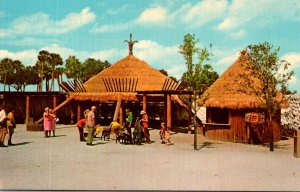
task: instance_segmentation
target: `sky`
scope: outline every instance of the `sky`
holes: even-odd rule
[[[241,50],[245,49],[248,45],[261,43],[267,41],[276,48],[280,47],[279,57],[288,61],[291,65],[290,69],[296,73],[289,84],[289,88],[300,93],[300,29],[300,0],[294,0],[158,0],[33,0],[0,0],[0,60],[7,57],[15,60],[19,60],[25,65],[35,65],[39,51],[44,50],[60,54],[64,61],[71,55],[75,55],[82,63],[88,58],[94,58],[102,61],[107,60],[112,64],[128,55],[128,44],[123,40],[129,40],[129,34],[132,33],[133,40],[139,41],[134,45],[133,52],[134,56],[145,61],[155,69],[165,69],[169,75],[179,79],[186,70],[184,58],[179,52],[179,45],[183,43],[184,34],[194,34],[198,41],[197,47],[202,48],[212,46],[210,50],[213,54],[210,61],[213,68],[220,75],[237,59]]]

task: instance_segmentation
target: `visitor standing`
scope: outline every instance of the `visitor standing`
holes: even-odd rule
[[[12,136],[14,132],[14,130],[16,127],[16,125],[14,117],[15,110],[13,109],[8,113],[7,117],[7,121],[8,137],[8,145],[13,145],[12,140]]]
[[[161,129],[159,133],[161,139],[161,143],[164,144],[165,144],[165,130],[166,132],[165,127],[165,123],[163,122],[161,122]]]
[[[52,130],[52,136],[55,137],[56,122],[57,118],[56,115],[50,107],[49,109],[49,113],[51,117],[52,121],[51,122],[51,129],[49,132],[49,136],[51,136],[51,132]]]
[[[129,138],[131,143],[132,143],[132,135],[131,126],[132,128],[133,115],[131,111],[129,110],[131,109],[126,109],[125,111],[127,116],[126,119],[126,125],[125,123],[127,132],[129,134]]]
[[[92,145],[93,137],[95,135],[93,135],[95,123],[95,116],[96,106],[92,106],[91,109],[87,115],[87,129],[88,133],[87,140],[87,145]]]
[[[148,128],[149,128],[149,122],[147,113],[145,111],[141,111],[140,114],[142,116],[141,121],[142,126],[144,130],[144,134],[146,141],[147,144],[151,144],[150,136]]]
[[[49,107],[47,107],[46,106],[45,111],[43,115],[44,119],[44,136],[45,138],[49,137],[50,132],[52,128],[52,117],[49,111]]]
[[[4,145],[5,138],[7,131],[7,121],[6,108],[5,104],[2,104],[1,108],[2,110],[0,112],[0,147],[6,147],[8,146]]]

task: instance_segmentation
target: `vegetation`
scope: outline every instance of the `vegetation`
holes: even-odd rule
[[[193,92],[192,98],[192,102],[188,104],[194,113],[193,121],[194,129],[194,149],[197,149],[197,133],[196,129],[197,127],[196,116],[197,112],[201,107],[197,105],[197,101],[200,95],[218,78],[218,74],[214,71],[212,67],[208,62],[212,55],[207,48],[198,48],[196,44],[198,41],[195,37],[195,35],[188,34],[184,36],[183,43],[179,47],[180,51],[179,52],[183,55],[186,62],[187,70],[183,75],[181,79],[182,85],[188,90]],[[195,64],[193,59],[197,56],[198,58]]]
[[[21,61],[17,60],[13,60],[9,58],[5,58],[0,61],[0,81],[4,86],[4,90],[5,92],[8,85],[8,92],[12,86],[16,91],[25,91],[26,85],[37,85],[37,91],[39,92],[43,90],[43,85],[45,81],[46,87],[46,91],[54,91],[55,78],[57,80],[57,84],[61,84],[64,74],[68,78],[75,80],[73,81],[80,80],[84,82],[94,75],[98,73],[111,65],[108,61],[104,61],[98,60],[91,58],[86,59],[82,64],[75,56],[70,56],[65,62],[65,67],[63,67],[64,62],[59,54],[49,52],[45,50],[41,50],[38,55],[37,60],[34,66],[25,66]]]
[[[291,64],[284,60],[279,60],[278,53],[281,48],[273,49],[272,45],[266,42],[255,45],[249,45],[246,50],[251,60],[251,65],[245,66],[246,70],[249,70],[250,74],[247,76],[243,76],[246,80],[245,91],[255,94],[262,104],[263,109],[265,110],[265,114],[268,119],[269,137],[270,151],[274,151],[273,136],[272,120],[275,114],[280,108],[285,101],[284,95],[289,92],[287,89],[287,83],[291,78],[294,72],[289,70]],[[260,83],[259,82],[260,89],[257,89],[257,83],[254,79],[258,79]]]

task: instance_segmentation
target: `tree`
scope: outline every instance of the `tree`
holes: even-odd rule
[[[13,73],[14,69],[13,67],[13,63],[14,61],[12,59],[8,58],[3,58],[5,59],[1,60],[0,65],[0,82],[4,84],[4,91],[7,89],[5,89],[7,84],[8,76]]]
[[[65,73],[68,79],[69,78],[73,78],[75,84],[76,80],[77,80],[81,78],[82,76],[82,65],[80,61],[74,56],[69,56],[67,60],[66,58],[65,67]]]
[[[42,91],[43,87],[43,80],[46,79],[46,81],[49,79],[49,71],[51,68],[49,62],[50,64],[50,53],[48,51],[44,50],[42,50],[41,52],[40,50],[38,57],[38,61],[36,63],[37,68],[40,81],[38,85],[38,91]],[[46,91],[48,91],[48,88],[46,88]],[[47,82],[46,83],[46,85],[48,85]]]
[[[83,62],[82,69],[81,79],[84,83],[86,81],[93,76],[97,74],[106,68],[110,66],[110,63],[106,61],[104,62],[103,62],[100,60],[99,59],[97,60],[93,58],[88,58]]]
[[[276,111],[280,109],[281,106],[285,101],[286,103],[284,95],[288,92],[287,85],[288,82],[291,78],[294,72],[289,70],[291,64],[284,60],[279,59],[278,54],[280,48],[274,49],[272,45],[268,42],[264,42],[256,45],[249,45],[246,49],[248,55],[251,61],[251,65],[244,65],[245,69],[251,73],[247,76],[243,76],[246,83],[244,87],[246,91],[255,94],[260,101],[265,112],[266,117],[268,117],[267,125],[269,132],[269,141],[270,151],[274,151],[272,121]],[[253,86],[257,86],[257,79],[259,88]],[[280,88],[281,94],[279,91]]]
[[[196,116],[197,112],[201,107],[197,105],[197,101],[199,98],[200,94],[204,92],[218,77],[217,73],[213,71],[213,69],[211,65],[207,63],[212,55],[207,48],[200,49],[196,45],[198,41],[195,37],[195,35],[188,34],[184,36],[183,44],[179,46],[180,51],[179,52],[183,55],[186,62],[187,70],[183,75],[181,79],[183,85],[189,90],[193,92],[192,98],[192,102],[189,104],[191,109],[194,113],[193,121],[194,129],[194,149],[197,150],[197,125]],[[195,56],[198,56],[198,62],[196,63],[193,62]]]
[[[54,90],[54,86],[55,72],[56,72],[55,69],[56,66],[64,64],[63,63],[63,61],[60,55],[55,53],[50,53],[50,61],[49,61],[51,65],[51,81],[52,79],[51,84],[50,91],[53,91]]]
[[[25,66],[18,60],[14,60],[11,64],[10,68],[12,69],[7,74],[7,83],[8,85],[13,87],[14,88],[18,91],[21,91],[21,89],[24,83],[25,83],[25,77],[24,79],[25,70],[24,72]]]

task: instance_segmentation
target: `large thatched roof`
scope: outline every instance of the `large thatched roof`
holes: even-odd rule
[[[150,90],[156,91],[158,90],[162,90],[165,81],[170,78],[164,75],[160,71],[155,69],[150,66],[144,61],[140,60],[132,55],[129,55],[124,58],[118,61],[108,68],[102,71],[85,82],[84,86],[87,92],[102,93],[107,92],[111,92],[109,84],[111,84],[111,88],[115,90],[125,91],[132,92]]]
[[[239,58],[211,85],[211,87],[206,90],[199,101],[202,105],[204,103],[205,107],[209,107],[226,108],[231,109],[262,108],[262,104],[256,95],[252,92],[245,93],[244,89],[245,83],[245,79],[240,76],[249,76],[249,71],[246,71],[244,66],[251,65],[250,59],[248,55],[245,51],[242,51]],[[254,87],[257,87],[258,90],[260,82],[256,79],[252,78],[255,83]]]

